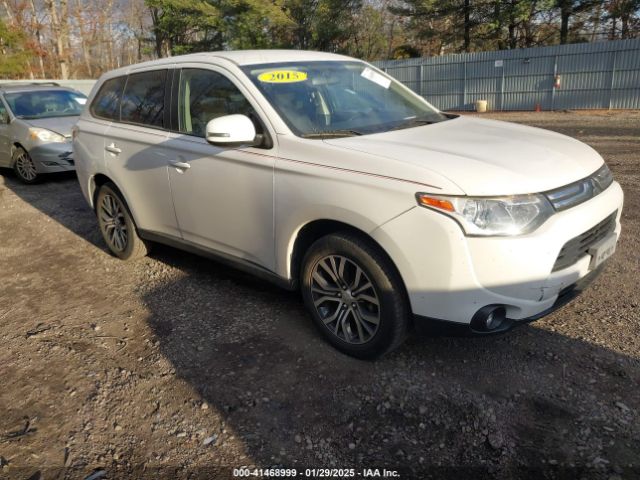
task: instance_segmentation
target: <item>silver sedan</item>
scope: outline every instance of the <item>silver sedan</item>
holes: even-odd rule
[[[42,174],[75,170],[71,137],[71,130],[86,103],[86,96],[79,92],[52,84],[6,84],[0,86],[0,167],[13,168],[17,177],[23,182],[30,184],[39,181]]]

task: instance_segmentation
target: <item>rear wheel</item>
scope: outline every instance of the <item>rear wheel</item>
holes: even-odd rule
[[[372,243],[352,233],[338,233],[321,238],[312,245],[304,258],[301,279],[302,292],[305,303],[321,333],[334,346],[345,353],[360,358],[375,358],[397,348],[405,339],[409,324],[409,310],[403,285],[397,272],[386,256]]]
[[[20,181],[26,184],[33,184],[39,181],[40,177],[36,169],[35,164],[27,151],[20,147],[18,147],[15,151],[12,158],[14,171]]]
[[[149,250],[148,244],[139,237],[134,221],[124,200],[116,187],[111,183],[106,183],[100,187],[96,200],[96,212],[101,233],[110,251],[116,256],[124,260],[133,260],[146,256]]]

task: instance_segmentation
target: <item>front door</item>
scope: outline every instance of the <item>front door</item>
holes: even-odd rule
[[[11,143],[10,125],[4,121],[9,119],[8,111],[2,100],[0,98],[0,166],[7,167],[5,166],[10,166],[11,160]]]
[[[260,119],[254,106],[247,98],[246,91],[223,72],[207,68],[183,68],[173,91],[178,94],[177,111],[179,133],[172,133],[168,142],[170,159],[169,175],[177,219],[184,240],[258,265],[274,271],[273,183],[275,148],[222,148],[211,145],[204,139],[206,124],[215,117],[232,114],[244,114],[253,119],[258,133],[266,127]]]

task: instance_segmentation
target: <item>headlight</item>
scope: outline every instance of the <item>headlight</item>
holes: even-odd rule
[[[612,173],[609,168],[605,163],[592,175],[594,182],[594,192],[596,195],[607,189],[613,182],[613,177]]]
[[[490,198],[483,198],[443,196],[436,196],[429,194],[418,193],[416,197],[419,205],[441,212],[455,219],[461,226],[467,236],[514,236],[532,232],[545,222],[554,212],[553,208],[549,202],[543,195],[537,194]]]
[[[32,140],[39,140],[43,142],[49,142],[60,143],[68,141],[64,136],[52,131],[46,129],[38,128],[29,128],[29,134]]]

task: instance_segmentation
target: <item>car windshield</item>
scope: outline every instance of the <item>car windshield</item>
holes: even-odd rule
[[[62,90],[39,90],[24,92],[6,93],[5,98],[14,115],[19,118],[28,119],[35,119],[68,116],[75,116],[80,115],[88,97],[80,93]]]
[[[309,138],[322,138],[361,135],[429,124],[449,119],[401,84],[380,73],[363,63],[355,61],[317,61],[254,65],[242,68],[245,72],[281,116],[295,134]]]

